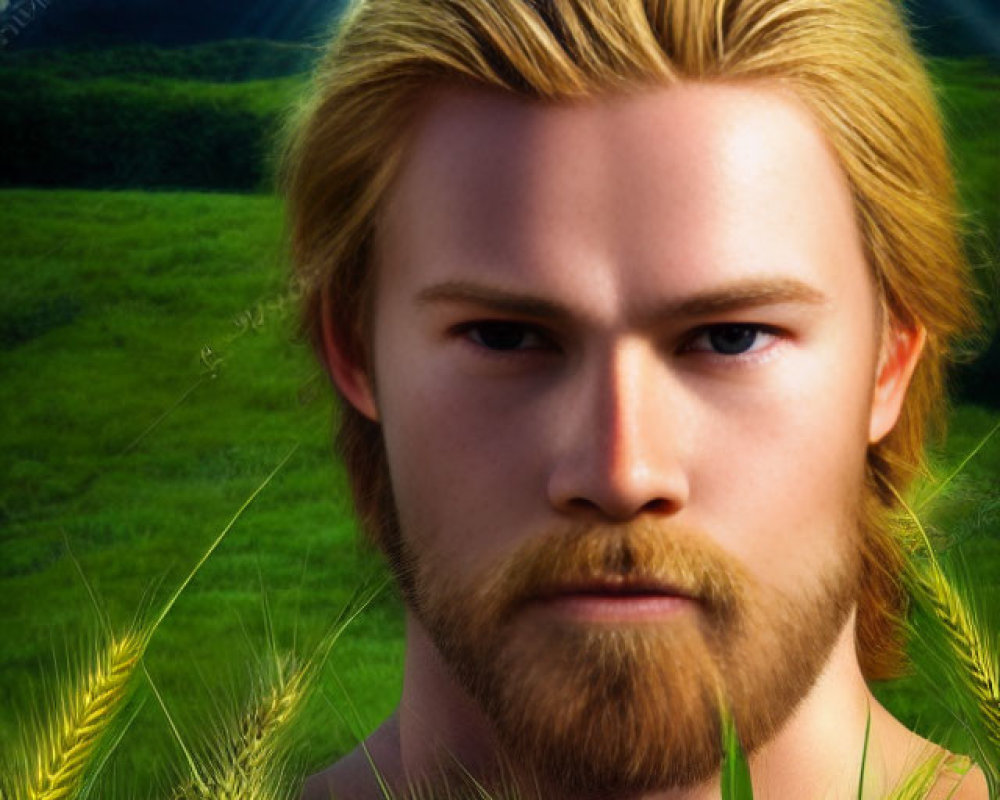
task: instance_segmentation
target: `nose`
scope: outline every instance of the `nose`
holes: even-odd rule
[[[634,347],[619,347],[581,370],[568,389],[559,431],[560,446],[551,463],[547,488],[551,506],[562,514],[595,515],[615,521],[625,521],[645,513],[668,515],[677,513],[687,502],[689,489],[681,455],[685,424],[680,389],[666,371],[661,355],[637,343]]]

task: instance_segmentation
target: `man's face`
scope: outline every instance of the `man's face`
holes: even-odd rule
[[[571,105],[538,106],[482,91],[444,89],[430,98],[379,224],[373,353],[376,415],[383,429],[397,511],[412,609],[463,686],[480,702],[509,751],[564,785],[597,790],[646,789],[703,780],[720,764],[718,706],[726,703],[748,748],[771,737],[813,683],[849,618],[857,583],[857,516],[870,431],[878,350],[877,306],[845,178],[807,111],[776,89],[690,84]]]

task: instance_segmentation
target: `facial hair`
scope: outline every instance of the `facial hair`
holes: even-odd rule
[[[793,591],[781,591],[752,577],[743,565],[699,531],[645,522],[625,526],[560,528],[530,540],[501,561],[468,576],[456,576],[449,566],[417,551],[401,536],[388,548],[406,600],[435,643],[459,683],[482,707],[504,749],[500,759],[523,766],[534,778],[579,797],[624,795],[696,785],[712,777],[722,765],[722,711],[731,714],[745,752],[752,753],[778,731],[816,680],[848,618],[857,595],[858,569],[857,548],[847,545],[825,575]],[[585,621],[550,612],[545,600],[575,585],[621,581],[665,586],[687,599],[679,612],[663,618],[630,622]]]

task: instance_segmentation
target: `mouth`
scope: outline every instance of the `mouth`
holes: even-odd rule
[[[697,598],[673,585],[660,582],[612,578],[565,584],[548,588],[537,595],[534,602],[541,611],[558,616],[586,622],[622,622],[663,620],[692,609],[698,602]]]

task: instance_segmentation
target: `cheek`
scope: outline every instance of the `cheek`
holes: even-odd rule
[[[540,450],[529,393],[504,390],[482,381],[463,378],[445,358],[395,358],[395,370],[385,369],[383,425],[392,481],[402,529],[410,539],[432,549],[453,564],[476,561],[524,528],[524,516],[544,485],[537,469]]]
[[[779,375],[764,388],[741,393],[739,405],[726,407],[724,398],[713,398],[703,405],[690,450],[691,507],[705,514],[706,525],[728,540],[721,542],[762,577],[820,571],[853,534],[854,514],[863,484],[867,442],[867,426],[865,382],[854,375],[832,380],[823,365],[799,364]]]

